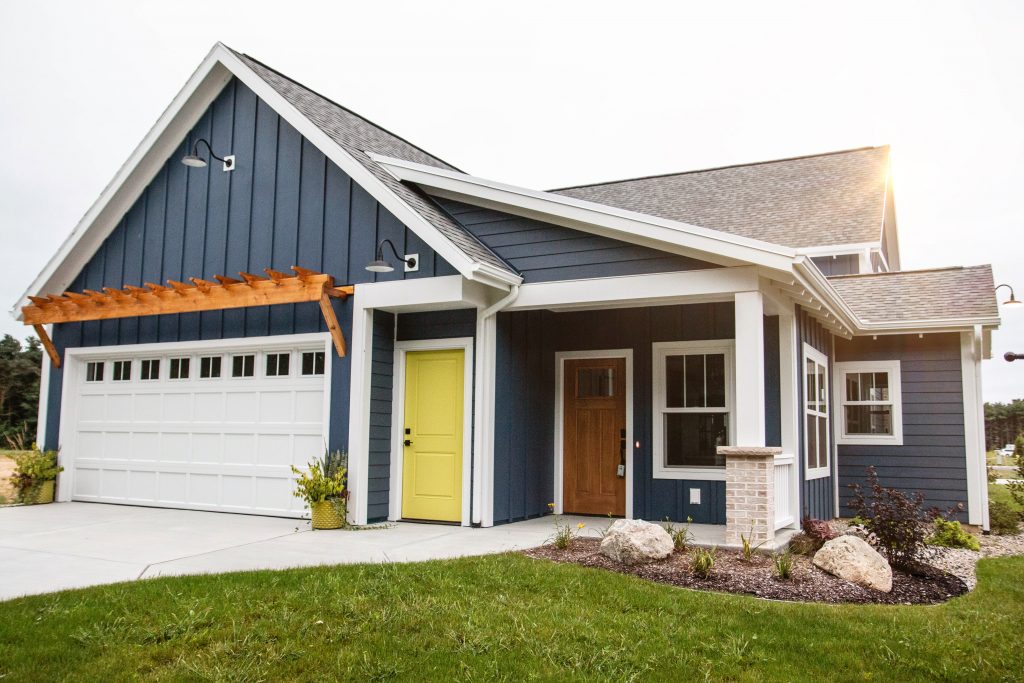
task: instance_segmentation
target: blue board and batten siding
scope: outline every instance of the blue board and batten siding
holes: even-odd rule
[[[925,497],[925,506],[946,509],[960,503],[966,507],[968,502],[966,448],[964,420],[960,336],[955,334],[944,334],[879,336],[876,340],[867,337],[836,341],[836,361],[900,361],[903,428],[902,446],[880,445],[839,445],[838,452],[841,515],[852,515],[847,505],[852,495],[848,485],[855,483],[865,484],[867,466],[874,466],[883,486],[896,488],[908,493],[920,491]]]
[[[232,79],[68,288],[77,291],[199,277],[211,280],[215,274],[235,275],[239,270],[260,273],[265,266],[286,272],[293,264],[331,274],[338,284],[356,284],[382,280],[455,274],[455,270],[243,84]],[[53,339],[61,353],[64,348],[290,334],[327,331],[316,303],[55,325]],[[347,445],[350,364],[346,358],[332,364],[331,448]],[[373,258],[377,241],[386,237],[392,239],[400,251],[420,254],[419,272],[368,273],[363,266]],[[217,153],[236,155],[237,170],[225,174],[217,162],[203,169],[191,169],[179,163],[194,139],[208,138]],[[57,448],[63,372],[55,369],[50,374],[46,447]],[[334,304],[346,338],[351,338],[351,304],[341,302]]]
[[[445,199],[437,199],[438,203],[458,222],[520,273],[526,283],[696,270],[720,267],[703,261],[539,221]]]
[[[539,311],[498,314],[497,350],[494,517],[496,524],[545,514],[554,494],[554,443],[556,352],[604,349],[631,349],[633,354],[633,439],[641,444],[633,451],[634,517],[652,520],[693,518],[696,523],[725,523],[725,481],[697,481],[653,478],[652,470],[652,346],[654,342],[734,339],[734,316],[731,302],[562,313]],[[777,368],[766,375],[767,441],[779,441],[778,318],[765,318],[765,360]],[[701,489],[701,505],[689,504],[690,488]]]
[[[811,479],[806,479],[806,420],[803,410],[800,410],[800,479],[803,483],[803,492],[801,504],[801,516],[817,519],[831,519],[835,516],[834,477],[836,467],[835,462],[834,436],[835,408],[832,404],[833,361],[832,357],[832,335],[826,330],[803,309],[798,307],[798,358],[803,359],[803,342],[828,357],[828,403],[830,407],[829,432],[830,455],[829,460],[830,472],[828,476]],[[806,406],[804,393],[805,371],[803,362],[801,362],[798,406]]]

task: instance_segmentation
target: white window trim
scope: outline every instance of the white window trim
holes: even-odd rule
[[[903,445],[903,432],[901,382],[901,364],[899,360],[891,361],[872,361],[838,362],[834,363],[833,398],[838,425],[835,431],[835,440],[838,445]],[[846,406],[851,405],[891,405],[892,434],[847,434]],[[851,402],[846,400],[845,393],[846,375],[860,373],[881,373],[889,373],[889,401]]]
[[[727,416],[730,444],[735,443],[735,369],[734,365],[735,341],[731,340],[711,340],[664,342],[652,343],[652,416],[653,420],[652,445],[652,478],[661,479],[725,481],[725,467],[669,467],[664,464],[664,422],[665,384],[664,365],[666,357],[681,352],[688,354],[712,354],[721,353],[725,355],[725,409],[703,409],[698,412],[724,412]]]
[[[826,421],[826,463],[824,467],[811,468],[807,466],[808,439],[807,426],[807,416],[809,411],[807,407],[808,391],[807,383],[806,362],[809,359],[823,366],[825,370],[825,381],[827,386],[830,380],[828,357],[823,353],[804,342],[803,347],[803,356],[800,369],[803,389],[802,396],[801,414],[803,437],[802,455],[806,481],[826,477],[831,474],[832,459],[832,447],[831,420],[830,416],[832,405],[826,405],[826,411],[813,411],[817,417],[823,417]],[[831,395],[826,387],[825,395],[826,401],[831,402]]]

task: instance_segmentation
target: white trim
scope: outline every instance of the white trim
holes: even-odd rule
[[[980,328],[970,332],[961,332],[961,364],[962,372],[968,503],[968,523],[982,526],[985,531],[989,529],[987,477],[985,454],[984,416],[982,399],[980,362],[982,349]]]
[[[362,307],[385,310],[391,312],[433,311],[462,308],[476,308],[487,304],[489,295],[494,290],[478,283],[469,281],[460,275],[387,281],[375,283],[358,284],[356,288]]]
[[[330,443],[331,385],[331,355],[333,351],[333,342],[329,333],[308,333],[303,334],[155,343],[127,345],[80,347],[66,349],[64,358],[58,445],[60,462],[65,470],[57,478],[57,501],[70,502],[74,485],[75,435],[77,422],[77,403],[74,399],[78,394],[79,378],[84,372],[87,362],[94,359],[126,360],[130,362],[145,357],[157,356],[170,358],[199,353],[209,350],[236,349],[265,351],[284,348],[321,347],[325,350],[324,399],[322,418],[322,432],[325,443]],[[163,376],[145,384],[160,387],[164,382],[172,382]],[[101,384],[114,384],[112,368]],[[229,379],[223,371],[220,379]]]
[[[546,220],[596,234],[613,233],[618,239],[644,244],[659,243],[661,247],[674,246],[707,254],[718,262],[723,260],[730,265],[740,261],[788,271],[796,251],[791,248],[711,229],[551,193],[532,190],[436,167],[370,153],[370,157],[400,180],[417,184],[432,194],[458,199],[475,199],[477,203],[514,214]]]
[[[41,348],[41,364],[37,419],[37,427],[35,441],[42,450],[46,447],[45,440],[48,415],[48,404],[50,375],[52,362],[46,350]],[[52,325],[47,325],[45,329],[52,340]]]
[[[660,479],[726,481],[725,467],[669,467],[664,464],[665,456],[663,438],[666,394],[664,365],[666,356],[684,354],[725,354],[725,408],[666,409],[675,412],[718,412],[727,414],[730,445],[736,443],[736,426],[735,341],[731,339],[716,340],[677,341],[652,343],[651,405],[652,419],[652,478]]]
[[[806,481],[830,476],[833,460],[830,418],[831,406],[831,393],[828,388],[830,380],[829,362],[827,356],[804,341],[803,346],[803,356],[800,368],[803,387],[803,404],[800,411],[804,438],[804,448],[801,454]],[[825,466],[812,468],[807,466],[808,442],[808,436],[806,426],[806,420],[809,413],[820,419],[824,418],[826,422],[826,442],[825,450],[827,461]],[[808,402],[808,394],[806,364],[808,359],[824,367],[826,388],[824,395],[827,405],[824,411],[810,411],[807,406]],[[818,443],[818,452],[820,460],[821,447]]]
[[[765,375],[764,352],[764,301],[760,291],[737,292],[734,297],[735,341],[734,369],[735,395],[735,421],[733,445],[745,447],[765,447]]]
[[[823,245],[797,248],[795,253],[814,257],[833,256],[861,254],[866,250],[876,251],[880,250],[880,242],[863,242],[861,243],[853,243],[830,245]]]
[[[472,483],[471,479],[472,447],[474,337],[451,338],[395,342],[392,408],[392,419],[389,510],[389,520],[396,521],[402,519],[402,500],[404,453],[404,425],[406,362],[407,353],[411,351],[452,350],[462,350],[464,354],[463,435],[461,526],[471,526],[471,515]]]
[[[692,271],[584,279],[529,284],[521,285],[518,298],[507,310],[606,308],[610,305],[637,306],[706,301],[730,301],[734,292],[757,291],[759,284],[757,268],[747,266]]]
[[[625,511],[625,519],[634,519],[634,455],[635,447],[633,421],[634,405],[633,348],[620,349],[584,351],[571,351],[555,352],[555,414],[554,437],[554,492],[555,514],[562,514],[564,501],[564,432],[563,428],[564,416],[564,365],[566,360],[584,359],[624,358],[626,370],[625,384],[626,444],[625,485],[626,490]]]
[[[838,362],[833,363],[833,405],[838,424],[835,428],[835,444],[840,445],[880,445],[903,446],[903,428],[901,382],[901,362],[897,360],[870,361]],[[850,405],[888,405],[891,409],[892,434],[847,434],[846,408]],[[887,373],[889,377],[889,401],[856,402],[847,401],[845,397],[845,382],[847,373]]]
[[[372,359],[373,309],[363,307],[361,299],[362,287],[357,287],[353,298],[352,340],[349,347],[350,369],[349,435],[348,442],[350,495],[348,509],[349,521],[356,525],[366,524],[368,515],[368,469],[369,463],[368,442],[370,415],[370,395]]]
[[[800,521],[801,499],[803,492],[800,483],[800,464],[798,460],[800,451],[800,427],[802,416],[799,406],[800,361],[797,344],[798,335],[797,318],[793,312],[779,314],[780,436],[782,452],[775,460],[789,457],[795,459],[790,474],[790,497],[792,508],[790,513],[794,521],[790,526],[797,527]]]

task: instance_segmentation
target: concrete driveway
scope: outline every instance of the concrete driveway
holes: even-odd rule
[[[364,562],[404,562],[493,553],[538,546],[552,535],[552,519],[544,518],[484,529],[439,525],[400,523],[374,529],[312,532],[307,521],[257,516],[86,503],[60,503],[48,505],[0,508],[0,601],[22,595],[161,576]],[[601,524],[587,526],[586,533],[596,533]]]

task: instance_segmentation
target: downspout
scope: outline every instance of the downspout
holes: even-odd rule
[[[493,498],[493,490],[487,492],[485,484],[493,488],[493,445],[495,364],[496,346],[495,334],[497,314],[512,304],[518,297],[520,285],[512,284],[508,294],[490,306],[478,312],[476,330],[474,425],[471,520],[473,526],[493,526],[493,509],[489,507]],[[488,513],[483,515],[484,507],[488,507]]]

